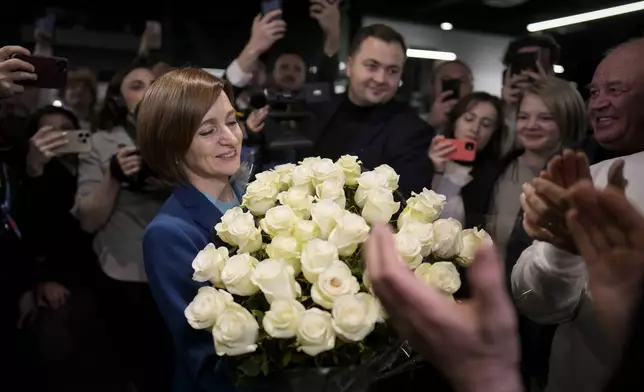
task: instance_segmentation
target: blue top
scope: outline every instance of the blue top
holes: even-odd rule
[[[240,205],[239,200],[237,196],[233,191],[233,200],[229,202],[225,202],[211,196],[205,193],[201,193],[223,214],[231,209]]]
[[[192,279],[193,271],[191,264],[196,255],[210,242],[214,242],[216,246],[224,246],[214,235],[214,227],[220,220],[222,216],[221,210],[192,185],[185,185],[176,188],[173,193],[146,229],[143,238],[143,251],[145,267],[149,284],[156,303],[172,335],[175,353],[175,368],[172,392],[231,392],[235,390],[233,381],[224,360],[216,355],[211,334],[206,331],[195,330],[187,322],[184,315],[184,310],[192,300],[200,287],[208,284],[196,282]],[[237,201],[244,191],[233,184]]]

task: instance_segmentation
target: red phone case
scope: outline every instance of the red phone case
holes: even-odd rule
[[[26,87],[44,88],[55,89],[60,89],[64,88],[67,82],[68,61],[66,58],[16,54],[13,57],[29,63],[33,65],[37,76],[37,80],[21,81],[16,83]]]
[[[450,142],[455,148],[454,152],[447,157],[454,161],[471,162],[476,159],[476,142],[470,140],[452,139],[443,139]]]

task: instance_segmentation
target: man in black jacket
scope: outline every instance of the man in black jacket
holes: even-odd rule
[[[383,164],[391,166],[400,176],[400,190],[406,197],[413,191],[419,192],[431,184],[432,170],[427,153],[434,132],[408,105],[393,100],[400,84],[403,67],[406,59],[406,46],[401,35],[388,26],[379,24],[364,27],[357,33],[351,45],[347,62],[347,73],[349,84],[347,93],[336,97],[330,102],[310,105],[310,110],[315,114],[316,123],[307,136],[313,141],[313,147],[307,154],[336,159],[345,154],[356,155],[361,159],[365,168],[370,169]]]

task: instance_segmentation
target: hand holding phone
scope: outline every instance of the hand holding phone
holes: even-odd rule
[[[441,136],[437,136],[432,141],[429,152],[429,156],[437,173],[444,173],[447,162],[452,161],[471,162],[475,160],[476,156],[476,142],[469,140],[452,139]]]
[[[14,95],[24,91],[23,83],[30,81],[35,81],[38,76],[34,73],[35,69],[33,65],[14,57],[16,54],[25,55],[29,55],[29,50],[19,46],[5,46],[0,48],[0,99],[10,98]]]
[[[91,135],[89,131],[85,130],[71,130],[64,132],[66,136],[66,143],[54,149],[54,152],[60,155],[65,154],[72,154],[87,153],[91,151]]]
[[[281,11],[282,9],[282,1],[280,0],[262,0],[261,6],[262,10],[262,15],[265,16],[271,12],[274,11]]]
[[[451,92],[451,95],[447,96],[444,101],[452,100],[456,100],[460,99],[460,93],[462,81],[458,79],[444,79],[442,82],[442,93]]]
[[[149,49],[160,49],[162,46],[162,26],[160,22],[156,21],[146,21],[146,27],[144,33],[144,38],[146,42]]]
[[[39,56],[21,53],[14,53],[10,58],[20,60],[33,66],[34,71],[36,78],[26,79],[17,81],[14,83],[26,87],[54,89],[62,89],[66,86],[68,69],[68,59],[59,57]]]
[[[537,63],[539,59],[539,51],[528,52],[516,53],[513,57],[510,64],[511,68],[512,75],[520,74],[525,71],[529,71],[538,73],[538,68]]]

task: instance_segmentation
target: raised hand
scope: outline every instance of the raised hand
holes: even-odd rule
[[[254,133],[258,133],[262,131],[265,125],[264,122],[268,114],[270,107],[265,105],[263,108],[253,110],[249,115],[246,122],[247,129]]]
[[[574,207],[567,215],[567,221],[578,249],[588,268],[589,286],[599,321],[619,340],[624,338],[632,311],[639,298],[644,277],[644,217],[627,199],[622,189],[610,185],[603,190],[596,190],[591,182],[583,181],[573,187],[570,191]]]
[[[310,15],[313,19],[317,20],[321,28],[325,34],[330,34],[338,32],[340,28],[340,22],[339,1],[335,0],[310,0],[310,10],[309,8]]]
[[[445,373],[459,391],[490,390],[508,392],[520,391],[517,368],[519,359],[514,309],[505,290],[503,266],[496,252],[491,246],[479,249],[475,261],[468,271],[473,293],[473,299],[458,303],[422,283],[398,256],[391,231],[385,226],[375,226],[365,248],[366,263],[373,289],[396,327],[413,345]]]
[[[12,55],[19,54],[30,55],[29,50],[19,46],[5,46],[0,48],[0,99],[4,99],[23,92],[25,88],[17,83],[17,82],[37,79],[33,65],[19,59],[11,58]]]
[[[251,37],[249,42],[249,46],[259,53],[263,53],[270,49],[274,43],[284,37],[287,25],[285,21],[281,18],[282,14],[282,10],[274,10],[264,15],[260,14],[256,16],[252,24]]]
[[[428,119],[429,124],[435,127],[441,127],[445,125],[447,121],[448,114],[454,107],[458,102],[458,97],[454,97],[453,99],[447,99],[454,93],[451,91],[445,91],[440,94],[434,101],[431,108]]]

